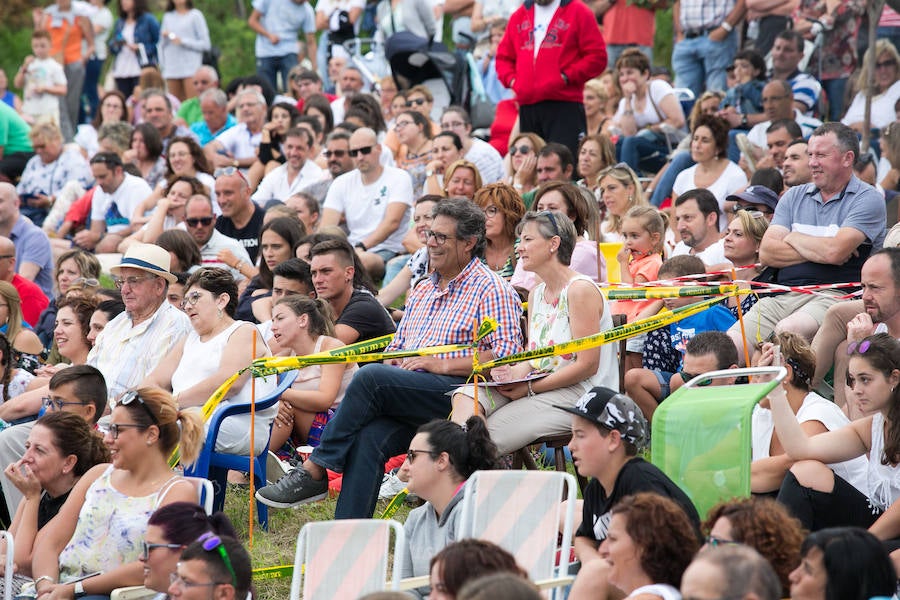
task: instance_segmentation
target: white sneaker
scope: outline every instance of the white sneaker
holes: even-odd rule
[[[285,461],[280,460],[272,451],[269,451],[267,455],[266,470],[266,478],[269,484],[276,482],[291,470],[291,465]]]
[[[380,499],[391,499],[406,488],[406,482],[401,481],[394,473],[386,473],[383,478],[378,497]]]

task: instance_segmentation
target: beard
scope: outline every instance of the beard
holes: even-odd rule
[[[542,6],[547,6],[551,4],[554,0],[535,0],[535,4]]]

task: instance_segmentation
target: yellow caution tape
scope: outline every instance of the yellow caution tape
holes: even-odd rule
[[[678,286],[615,288],[604,290],[605,295],[611,300],[659,299],[668,298],[722,295],[730,295],[739,288],[733,283],[713,286]]]

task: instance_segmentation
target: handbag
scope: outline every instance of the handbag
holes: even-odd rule
[[[666,143],[669,147],[670,152],[683,140],[688,136],[688,132],[684,129],[679,129],[665,124],[665,117],[660,110],[654,101],[650,90],[648,86],[647,96],[659,118],[659,123],[662,134],[665,138]]]

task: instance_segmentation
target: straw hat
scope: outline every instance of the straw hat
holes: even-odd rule
[[[163,278],[170,283],[174,283],[178,280],[170,271],[171,259],[169,252],[159,246],[152,244],[136,243],[129,246],[119,265],[114,266],[109,269],[114,275],[118,275],[121,268],[131,268],[145,271]]]

